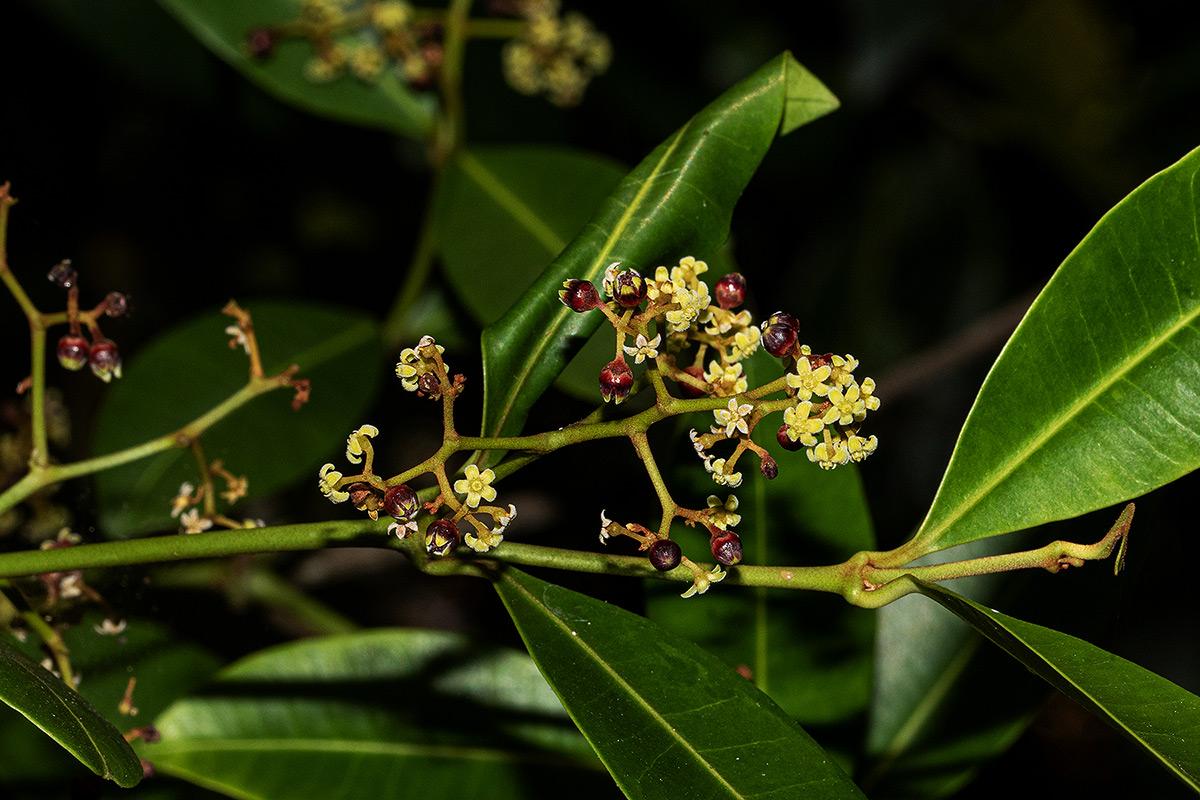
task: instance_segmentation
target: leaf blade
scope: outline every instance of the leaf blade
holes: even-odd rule
[[[417,95],[399,80],[394,70],[385,69],[376,83],[367,84],[348,75],[319,85],[304,75],[305,62],[314,55],[306,42],[286,41],[279,43],[268,59],[258,60],[251,57],[244,43],[252,28],[291,22],[298,12],[297,4],[288,0],[261,0],[255,4],[233,0],[159,0],[160,4],[213,52],[267,92],[308,112],[353,124],[385,130],[418,140],[427,138],[432,129],[435,103],[430,95]]]
[[[487,789],[489,796],[519,800],[532,773],[553,769],[553,776],[578,782],[580,774],[597,775],[599,767],[527,656],[516,651],[476,645],[457,635],[434,631],[382,629],[294,642],[256,653],[224,670],[209,689],[178,702],[156,721],[163,739],[143,749],[161,771],[237,796],[288,797],[317,795],[344,798],[392,796],[472,796]]]
[[[1200,391],[1200,270],[1200,253],[1195,220],[1200,203],[1195,177],[1200,173],[1199,149],[1142,184],[1103,217],[1065,261],[1037,299],[993,366],[967,419],[941,485],[912,545],[923,553],[1074,516],[1136,497],[1200,467],[1200,429],[1191,410]]]
[[[76,692],[67,687],[50,673],[0,638],[0,700],[22,714],[95,773],[126,788],[138,785],[143,774],[140,760],[118,730]]]
[[[631,613],[509,568],[495,577],[494,584],[540,668],[628,798],[715,797],[863,798],[862,794],[793,720],[747,681],[701,649]],[[715,722],[715,709],[720,708],[720,722]]]
[[[1195,791],[1200,791],[1200,698],[1157,674],[1073,636],[1010,617],[935,585],[911,579],[922,594],[946,607],[1046,681],[1110,725]]]
[[[503,317],[483,332],[485,398],[482,431],[488,436],[519,434],[529,406],[547,389],[581,343],[600,326],[599,314],[573,314],[556,299],[562,281],[575,278],[597,282],[610,262],[619,261],[633,267],[651,270],[656,263],[690,254],[702,257],[717,249],[726,238],[733,207],[777,134],[790,130],[783,125],[810,121],[836,108],[837,99],[786,52],[725,93],[680,128],[631,171],[582,230]],[[793,95],[805,110],[785,112]]]

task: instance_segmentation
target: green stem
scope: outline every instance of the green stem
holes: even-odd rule
[[[122,465],[177,447],[188,447],[193,440],[217,422],[254,398],[269,391],[289,385],[290,373],[286,372],[272,378],[254,378],[223,402],[178,430],[129,448],[102,456],[62,465],[35,467],[19,481],[0,495],[0,513],[5,512],[45,486]]]

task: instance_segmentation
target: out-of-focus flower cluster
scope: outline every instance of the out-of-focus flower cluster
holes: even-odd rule
[[[527,21],[522,36],[506,43],[503,53],[503,63],[506,80],[516,91],[529,95],[545,94],[552,104],[563,107],[575,106],[581,101],[585,88],[592,78],[605,72],[611,60],[612,50],[607,36],[595,30],[591,22],[575,11],[560,16],[559,0],[525,0],[518,9]]]

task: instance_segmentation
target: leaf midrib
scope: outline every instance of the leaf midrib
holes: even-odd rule
[[[628,206],[606,239],[604,245],[594,258],[586,274],[590,276],[595,275],[599,265],[604,264],[620,236],[628,226],[630,220],[639,208],[654,181],[660,174],[661,167],[672,154],[692,124],[694,118],[679,129],[650,174],[644,180]],[[520,388],[525,385],[530,374],[551,342],[558,341],[558,333],[567,318],[568,311],[564,308],[542,336],[537,337],[530,356],[524,359],[524,364],[513,380],[512,387],[493,430],[495,434],[499,433],[518,399]]]
[[[546,613],[545,617],[549,619],[566,634],[570,642],[577,646],[624,690],[627,696],[634,700],[661,729],[668,732],[677,745],[690,755],[729,792],[732,797],[739,798],[745,797],[720,774],[707,759],[684,738],[646,700],[589,645],[558,617],[552,613]],[[540,605],[528,589],[507,575],[503,579],[526,596],[535,607]],[[598,753],[604,761],[603,755]]]
[[[1200,303],[1188,314],[1181,317],[1170,327],[1150,341],[1148,345],[1127,358],[1104,380],[1099,382],[1087,393],[1061,413],[1022,449],[996,470],[965,499],[949,517],[935,527],[928,529],[923,526],[917,537],[921,541],[934,540],[964,517],[1027,460],[1100,396],[1183,329],[1187,328],[1200,314]],[[933,518],[933,514],[937,507],[936,497],[926,522]]]

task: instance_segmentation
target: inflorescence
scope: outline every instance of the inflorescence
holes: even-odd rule
[[[644,426],[680,413],[712,412],[708,432],[690,431],[691,443],[715,484],[732,489],[744,482],[738,463],[747,450],[755,455],[764,478],[775,479],[780,465],[751,435],[765,417],[782,411],[783,423],[774,434],[785,450],[805,449],[809,460],[826,469],[865,459],[877,449],[877,437],[859,434],[868,412],[880,408],[873,379],[856,380],[857,359],[850,355],[818,354],[798,340],[799,324],[795,316],[777,311],[757,327],[743,305],[748,290],[744,276],[734,272],[721,278],[712,291],[701,277],[708,269],[707,263],[687,256],[672,267],[658,266],[650,279],[616,262],[606,268],[600,290],[588,280],[565,280],[558,297],[574,313],[601,312],[616,331],[615,357],[599,371],[602,401],[618,405],[648,384],[657,396],[651,421],[627,431],[659,495],[663,512],[657,531],[635,523],[616,523],[601,512],[600,542],[622,535],[636,540],[655,568],[666,572],[682,566],[691,571],[692,583],[684,597],[703,593],[743,559],[742,542],[733,529],[740,521],[737,496],[708,496],[706,509],[687,509],[672,501],[649,449]],[[395,520],[387,530],[402,539],[421,529],[418,518],[423,511],[434,517],[425,527],[425,550],[436,557],[447,554],[459,544],[460,522],[468,526],[463,542],[480,554],[498,546],[516,513],[516,506],[484,505],[496,500],[495,473],[472,462],[452,485],[444,463],[457,447],[447,447],[423,464],[386,480],[374,473],[373,426],[365,425],[349,435],[346,459],[363,470],[348,476],[326,463],[319,472],[319,490],[334,503],[349,502],[375,520],[381,509]],[[451,374],[443,358],[444,349],[427,335],[413,348],[402,351],[395,370],[404,388],[443,403],[447,442],[453,437],[453,403],[464,387],[465,377]],[[710,552],[717,563],[711,570],[689,560],[669,535],[675,519],[710,532]],[[611,427],[598,431],[585,421],[571,427],[551,444],[544,434],[525,437],[531,448],[541,452],[611,434]],[[752,389],[743,364],[760,348],[783,361],[784,375]],[[422,503],[407,482],[422,474],[433,474],[440,490],[435,500]],[[646,373],[636,380],[632,368],[646,363]],[[490,449],[515,449],[510,439]],[[472,441],[482,450],[489,449],[484,439]],[[680,396],[670,393],[669,380]]]

